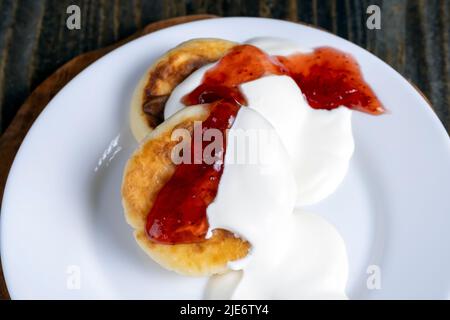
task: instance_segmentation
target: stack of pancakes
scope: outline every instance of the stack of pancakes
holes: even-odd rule
[[[186,108],[164,121],[164,106],[173,89],[198,68],[218,60],[226,54],[236,43],[219,39],[196,39],[184,43],[167,52],[151,66],[139,83],[134,93],[131,105],[130,124],[134,136],[141,144],[131,157],[125,168],[122,187],[122,200],[127,222],[133,227],[136,240],[141,247],[151,258],[164,267],[184,275],[203,276],[226,272],[228,262],[244,258],[249,252],[250,244],[226,230],[218,229],[213,231],[211,237],[201,242],[189,244],[162,244],[154,242],[148,237],[145,229],[147,217],[160,190],[171,177],[175,170],[176,165],[171,161],[171,150],[178,142],[171,139],[173,130],[182,128],[192,131],[194,121],[203,121],[209,116],[209,105],[200,105]]]

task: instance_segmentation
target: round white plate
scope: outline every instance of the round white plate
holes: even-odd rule
[[[132,230],[125,222],[121,205],[120,188],[122,173],[126,160],[136,146],[128,125],[128,106],[134,87],[152,61],[167,50],[188,39],[199,37],[216,37],[239,41],[258,36],[281,36],[298,42],[304,47],[332,46],[350,53],[359,61],[366,79],[389,110],[388,114],[376,117],[354,112],[353,125],[356,148],[346,180],[333,195],[310,210],[323,215],[337,227],[346,242],[349,255],[350,270],[347,292],[350,298],[450,298],[450,140],[445,130],[423,97],[395,71],[373,55],[351,43],[333,35],[307,26],[275,20],[255,18],[223,18],[190,23],[169,28],[138,39],[112,52],[89,67],[68,84],[48,105],[34,124],[20,148],[10,172],[3,200],[1,216],[1,256],[8,289],[12,298],[146,298],[201,298],[207,279],[182,277],[159,267],[139,249],[132,236]]]

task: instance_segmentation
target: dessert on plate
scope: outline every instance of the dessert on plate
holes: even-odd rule
[[[365,80],[355,59],[345,52],[329,47],[306,49],[293,42],[275,38],[255,38],[242,44],[220,39],[194,39],[180,45],[166,53],[151,66],[138,85],[132,98],[130,122],[134,136],[140,144],[127,163],[122,183],[122,198],[127,222],[133,227],[136,241],[152,259],[167,269],[189,276],[212,276],[206,291],[206,298],[258,299],[263,298],[324,298],[337,299],[344,298],[348,267],[345,243],[332,225],[317,215],[306,212],[302,207],[319,202],[334,192],[345,176],[354,148],[351,121],[352,110],[378,115],[384,112],[383,106]]]

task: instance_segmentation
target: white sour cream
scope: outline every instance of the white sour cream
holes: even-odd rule
[[[259,48],[264,51],[270,55],[280,55],[285,56],[290,55],[296,52],[308,53],[313,51],[309,48],[302,47],[297,43],[291,41],[287,39],[272,37],[257,37],[248,40],[244,43],[255,46]]]
[[[249,107],[259,112],[274,126],[290,155],[298,188],[297,205],[311,205],[329,196],[338,186],[342,181],[347,171],[349,162],[354,150],[354,145],[351,126],[351,112],[348,108],[342,107],[331,111],[314,109],[309,106],[301,91],[293,79],[287,76],[276,76],[272,75],[242,84],[241,89],[247,99]]]
[[[284,220],[280,229],[272,229],[269,237],[273,242],[271,246],[253,254],[242,271],[232,271],[223,275],[216,275],[210,278],[205,291],[205,299],[265,299],[347,299],[345,291],[348,275],[348,264],[345,243],[335,228],[319,215],[307,213],[297,210]],[[275,251],[282,250],[285,254],[280,255]],[[273,257],[274,251],[279,257]]]
[[[316,203],[334,192],[345,176],[354,147],[351,125],[351,111],[343,107],[331,111],[311,109],[297,85],[289,76],[268,76],[241,85],[240,89],[247,99],[248,107],[240,109],[231,130],[264,130],[277,132],[276,138],[258,145],[259,153],[266,156],[264,163],[235,163],[236,152],[233,139],[228,139],[223,174],[220,181],[217,197],[207,210],[211,230],[220,227],[231,231],[252,243],[252,251],[245,259],[230,264],[230,269],[237,270],[224,275],[212,277],[206,291],[206,297],[216,299],[344,299],[348,270],[345,244],[336,230],[321,217],[298,211],[294,213],[294,207]],[[165,107],[165,119],[184,107],[180,99],[200,84],[204,74],[214,64],[209,64],[193,73],[174,89]],[[305,51],[296,44],[273,38],[258,38],[248,42],[273,55],[286,55]]]
[[[344,242],[335,229],[322,218],[316,215],[293,212],[297,193],[289,157],[281,140],[276,137],[259,146],[259,153],[264,159],[264,165],[257,163],[237,163],[229,149],[237,149],[238,139],[228,139],[223,172],[215,201],[209,205],[207,212],[210,230],[220,228],[232,231],[252,244],[250,255],[241,261],[230,263],[231,269],[242,269],[242,273],[232,272],[222,276],[216,276],[210,281],[205,298],[238,299],[344,299],[348,271],[347,258]],[[272,125],[257,112],[249,108],[241,108],[230,131],[245,132],[249,130],[273,130]]]
[[[290,155],[298,188],[297,205],[311,205],[320,201],[327,197],[339,186],[346,174],[349,162],[354,150],[354,143],[351,124],[351,110],[341,107],[330,111],[313,109],[308,104],[300,89],[293,79],[287,76],[270,75],[241,85],[240,89],[246,98],[250,108],[254,109],[264,116],[275,128]],[[165,115],[166,119],[179,110],[185,107],[181,102],[182,97],[196,88],[201,83],[204,73],[214,65],[210,64],[201,68],[192,74],[178,86],[174,90],[167,102],[165,109]],[[272,55],[284,53],[286,55],[301,51],[297,44],[274,38],[257,38],[248,42]]]

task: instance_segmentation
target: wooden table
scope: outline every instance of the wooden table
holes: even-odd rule
[[[110,45],[133,34],[152,22],[173,17],[199,13],[208,13],[223,16],[262,16],[301,22],[318,26],[349,40],[367,49],[389,64],[419,88],[429,99],[434,109],[448,131],[450,127],[450,0],[185,0],[41,0],[0,0],[0,132],[4,132],[23,103],[34,89],[66,62],[83,53]],[[381,30],[369,30],[366,26],[366,8],[373,3],[381,7]],[[73,3],[81,8],[81,30],[70,30],[66,27],[67,7]],[[7,293],[0,271],[0,297],[7,298]],[[65,73],[59,73],[58,77],[68,77]],[[0,172],[4,179],[7,170]]]
[[[389,64],[422,90],[429,99],[446,128],[450,127],[450,1],[446,0],[239,0],[123,0],[116,1],[60,0],[34,0],[30,1],[2,0],[0,4],[0,132],[4,131],[30,92],[61,65],[79,54],[111,44],[131,34],[151,22],[171,17],[197,13],[209,13],[224,16],[261,16],[305,22],[328,30],[369,50]],[[370,3],[381,6],[382,30],[368,30],[365,26],[367,15],[365,11]],[[68,30],[65,25],[67,16],[66,9],[70,4],[77,4],[81,10],[81,30]]]

